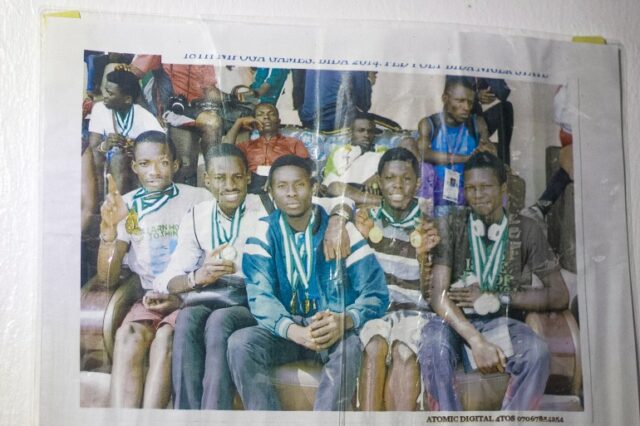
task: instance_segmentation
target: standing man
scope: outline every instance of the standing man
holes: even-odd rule
[[[549,372],[550,355],[546,343],[525,324],[510,317],[518,312],[554,310],[564,309],[568,302],[568,294],[557,260],[537,222],[519,215],[508,216],[501,204],[506,191],[506,173],[504,165],[492,154],[481,152],[472,156],[464,165],[465,183],[464,190],[470,207],[440,220],[439,229],[442,241],[434,250],[430,304],[439,317],[431,319],[423,329],[419,358],[423,380],[431,410],[454,411],[463,410],[454,385],[454,375],[458,357],[467,345],[466,360],[472,369],[475,364],[481,373],[505,372],[511,376],[502,406],[502,410],[534,410],[544,392]],[[531,272],[540,278],[544,286],[536,289],[531,286]]]
[[[299,117],[303,127],[316,131],[330,131],[347,127],[353,120],[357,111],[366,112],[371,108],[371,102],[372,86],[375,81],[375,76],[366,71],[306,70],[305,77],[304,101],[299,110]]]
[[[303,158],[308,158],[309,154],[305,146],[300,140],[282,135],[280,131],[280,119],[278,110],[275,105],[266,103],[256,105],[254,117],[242,117],[237,120],[224,138],[226,143],[235,144],[246,156],[251,174],[251,184],[249,188],[249,193],[264,193],[269,168],[276,159],[287,154],[293,154]],[[259,138],[242,142],[237,141],[239,133],[244,130],[258,130]]]
[[[434,200],[434,216],[439,217],[447,214],[453,209],[460,209],[465,203],[463,188],[464,184],[462,175],[464,164],[472,153],[477,149],[495,152],[495,149],[489,141],[486,124],[483,118],[471,113],[475,95],[469,81],[462,77],[450,77],[446,81],[442,97],[443,105],[443,111],[424,118],[418,124],[419,137],[417,143],[417,151],[424,161],[434,164],[435,174],[433,194]]]
[[[328,260],[320,246],[327,228],[328,216],[311,203],[314,184],[312,176],[313,162],[290,154],[276,159],[269,172],[269,188],[278,209],[257,224],[254,236],[248,240],[243,261],[243,269],[247,277],[247,290],[250,308],[259,325],[234,332],[229,341],[228,358],[233,378],[246,409],[255,410],[279,410],[280,403],[270,377],[271,367],[302,359],[316,359],[324,364],[314,410],[346,410],[354,393],[359,370],[362,347],[357,332],[368,320],[379,317],[385,312],[388,302],[388,295],[382,270],[370,248],[351,224],[347,224],[352,253],[344,260]]]
[[[103,282],[115,284],[119,277],[123,260],[126,253],[129,268],[139,277],[142,288],[146,291],[143,299],[134,304],[116,333],[113,355],[110,396],[112,407],[128,407],[165,408],[170,398],[170,368],[166,360],[170,355],[176,311],[180,304],[177,297],[153,292],[153,280],[164,271],[176,246],[179,225],[184,215],[194,205],[212,197],[205,189],[173,183],[173,176],[179,167],[173,144],[160,132],[147,132],[140,135],[134,143],[132,167],[140,182],[141,188],[121,196],[109,175],[109,192],[101,209],[100,242],[98,257],[98,277]]]
[[[254,76],[254,80],[250,87],[258,98],[260,103],[268,103],[276,106],[289,72],[289,69],[270,68],[257,68]]]

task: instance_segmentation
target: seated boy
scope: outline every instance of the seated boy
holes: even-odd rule
[[[247,277],[247,291],[250,308],[259,325],[235,331],[229,340],[228,359],[232,375],[245,408],[251,410],[279,410],[280,404],[269,373],[272,367],[301,359],[316,359],[324,364],[321,379],[314,406],[314,410],[344,410],[348,408],[355,389],[360,366],[361,344],[355,331],[371,319],[381,316],[388,305],[388,295],[383,272],[369,247],[351,224],[347,224],[352,253],[344,260],[328,260],[320,246],[327,228],[328,218],[325,212],[312,204],[314,182],[312,176],[313,162],[293,155],[279,157],[273,164],[269,174],[269,188],[278,209],[256,225],[254,237],[248,239],[243,260],[243,270]]]
[[[153,279],[164,270],[176,245],[179,224],[183,216],[193,205],[211,198],[211,194],[203,189],[173,183],[172,178],[178,167],[173,144],[161,132],[147,132],[140,135],[134,143],[132,168],[143,187],[121,196],[109,175],[109,191],[101,210],[101,240],[98,257],[98,275],[101,280],[115,284],[119,276],[123,259],[126,253],[129,269],[138,275],[143,289],[147,290],[144,298],[133,306],[116,333],[111,380],[111,405],[115,407],[166,407],[170,396],[169,373],[165,359],[171,354],[171,342],[176,313],[170,315],[179,305],[179,299],[151,292]]]
[[[417,360],[417,354],[421,327],[434,315],[421,295],[420,288],[428,284],[430,269],[428,253],[440,241],[436,229],[421,212],[415,190],[419,187],[419,164],[417,158],[409,151],[403,148],[393,148],[383,154],[378,166],[382,203],[379,208],[359,209],[356,215],[356,225],[364,237],[368,239],[384,271],[390,295],[391,304],[384,317],[367,322],[359,335],[365,346],[363,368],[360,384],[360,401],[362,410],[414,411],[420,390],[420,378]],[[391,364],[387,373],[387,361]]]

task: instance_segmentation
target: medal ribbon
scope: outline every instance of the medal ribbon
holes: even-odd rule
[[[379,219],[383,217],[387,220],[390,225],[397,228],[409,228],[415,226],[415,222],[421,215],[421,211],[417,202],[414,200],[411,202],[415,204],[413,208],[407,215],[404,219],[399,220],[395,220],[392,215],[388,213],[385,209],[384,202],[381,208],[376,209],[374,208],[370,210],[370,216],[374,219]]]
[[[138,215],[138,221],[140,222],[144,216],[158,210],[172,198],[176,197],[179,193],[178,187],[172,183],[166,190],[149,192],[142,188],[135,193],[132,200],[132,207]]]
[[[472,251],[472,258],[474,271],[480,282],[480,288],[484,291],[493,291],[496,285],[498,275],[505,257],[506,241],[508,237],[508,232],[506,232],[508,220],[505,213],[500,224],[496,240],[487,247],[484,242],[483,237],[473,225],[474,221],[478,219],[470,212],[469,227],[469,232],[470,244]],[[487,259],[487,250],[490,250],[489,256]]]
[[[296,295],[299,285],[302,284],[305,292],[305,296],[308,301],[309,294],[309,283],[311,275],[313,262],[312,237],[312,231],[315,214],[312,214],[308,225],[305,231],[303,244],[299,247],[296,243],[295,237],[291,228],[284,218],[284,214],[280,216],[279,223],[282,234],[286,239],[284,242],[285,258],[286,273],[294,294],[293,299],[297,299]],[[307,261],[303,265],[303,260]]]
[[[235,211],[232,219],[231,220],[231,224],[228,235],[220,221],[219,217],[220,213],[218,204],[216,202],[216,206],[212,211],[211,226],[212,246],[212,250],[226,243],[233,244],[239,235],[240,223],[242,217],[245,211],[245,203],[243,202]]]
[[[128,111],[123,118],[118,112],[114,111],[113,113],[115,118],[116,126],[114,126],[114,130],[122,136],[127,137],[132,128],[133,124],[134,116],[134,109],[132,105]]]

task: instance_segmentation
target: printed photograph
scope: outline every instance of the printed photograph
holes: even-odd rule
[[[160,55],[85,50],[74,66],[84,67],[82,115],[73,118],[81,131],[81,196],[80,407],[145,408],[176,410],[385,411],[536,411],[567,412],[584,410],[576,250],[573,131],[579,112],[570,107],[572,84],[531,83],[507,74],[505,79],[455,69],[424,72],[261,67],[166,63]]]

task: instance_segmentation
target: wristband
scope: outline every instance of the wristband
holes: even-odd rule
[[[337,210],[332,212],[331,215],[332,216],[338,216],[344,218],[347,222],[351,221],[351,214],[350,214],[346,211],[343,209],[339,209]]]
[[[112,244],[116,241],[117,237],[118,236],[114,236],[113,239],[108,239],[106,238],[104,233],[100,233],[99,236],[101,243],[108,244]]]
[[[193,290],[197,288],[198,287],[195,280],[195,271],[191,271],[188,275],[187,273],[187,284],[189,288]]]

